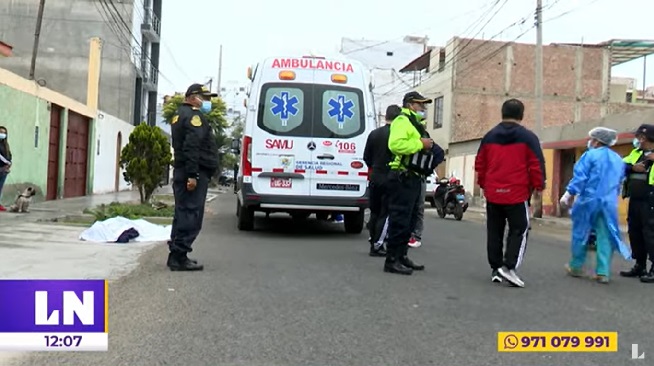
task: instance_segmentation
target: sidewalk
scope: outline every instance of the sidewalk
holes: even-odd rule
[[[79,226],[69,226],[47,222],[70,215],[80,215],[84,209],[117,201],[122,202],[139,201],[138,191],[125,191],[114,193],[34,203],[30,208],[30,212],[21,214],[6,212],[0,213],[0,223],[5,229],[0,231],[0,278],[6,279],[45,278],[53,279],[62,278],[91,278],[112,279],[117,278],[133,270],[138,264],[139,254],[158,243],[104,244],[80,241],[79,235],[86,228]],[[166,186],[159,190],[165,193]]]

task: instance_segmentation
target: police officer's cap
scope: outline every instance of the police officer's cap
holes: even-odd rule
[[[201,84],[192,84],[187,90],[185,96],[188,97],[192,95],[197,95],[209,97],[217,97],[217,93],[213,93],[205,86]]]
[[[405,95],[403,99],[403,104],[412,103],[423,103],[427,104],[432,103],[432,99],[426,98],[417,92],[413,91],[406,94]]]
[[[642,125],[638,127],[638,129],[633,133],[636,135],[641,135],[645,137],[647,139],[651,141],[654,141],[654,125],[650,124],[642,124]]]

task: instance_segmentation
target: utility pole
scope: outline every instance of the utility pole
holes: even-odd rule
[[[218,79],[217,77],[217,92],[218,96],[221,96],[221,86],[222,66],[222,49],[223,49],[222,45],[220,45],[219,56]]]
[[[542,138],[543,126],[543,55],[542,32],[542,0],[537,0],[536,15],[537,40],[535,54],[535,67],[536,71],[535,78],[536,120],[535,127],[536,133],[539,138]],[[542,218],[542,194],[537,194],[534,200],[534,207],[533,216],[537,218]]]
[[[29,79],[34,81],[35,77],[35,73],[36,61],[38,49],[40,35],[43,16],[44,10],[45,0],[40,0],[36,24],[35,35],[32,54],[31,64],[29,74]]]

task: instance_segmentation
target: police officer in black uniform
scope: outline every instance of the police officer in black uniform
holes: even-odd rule
[[[189,259],[187,255],[192,251],[192,244],[201,230],[209,181],[218,168],[218,150],[212,128],[204,116],[211,111],[211,98],[218,96],[200,84],[193,84],[187,90],[184,103],[179,107],[175,116],[171,119],[172,143],[174,150],[174,159],[173,188],[175,199],[174,223],[169,244],[170,252],[167,263],[168,267],[174,271],[198,271],[203,269],[203,265],[198,264],[196,260]]]
[[[390,133],[390,125],[395,118],[400,115],[401,111],[400,107],[396,105],[392,105],[387,107],[385,118],[386,124],[372,131],[369,135],[365,146],[363,159],[371,171],[371,175],[369,179],[370,201],[370,215],[368,224],[368,228],[370,235],[370,248],[369,255],[375,257],[385,257],[387,253],[384,247],[383,242],[385,238],[381,238],[388,214],[388,208],[386,187],[390,169],[388,165],[393,159],[393,155],[388,147],[388,141]]]
[[[631,270],[619,272],[622,277],[640,277],[641,282],[648,283],[654,283],[654,171],[654,125],[642,124],[635,133],[634,150],[622,160],[626,163],[626,179],[623,193],[623,197],[629,197],[628,216],[628,230],[633,259],[636,261],[635,265]],[[648,255],[652,266],[648,272],[646,267]]]

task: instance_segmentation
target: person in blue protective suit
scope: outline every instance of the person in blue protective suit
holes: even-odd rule
[[[626,259],[631,259],[631,253],[627,246],[622,240],[618,220],[618,201],[622,182],[624,178],[624,164],[621,157],[608,147],[614,145],[617,140],[617,131],[602,127],[596,127],[589,132],[588,149],[574,166],[573,177],[560,201],[562,207],[570,207],[573,198],[575,198],[571,211],[572,227],[572,241],[571,245],[572,257],[567,267],[568,273],[574,277],[583,277],[583,267],[586,261],[587,245],[590,235],[594,231],[596,238],[596,278],[599,283],[609,283],[611,260],[615,249]]]

